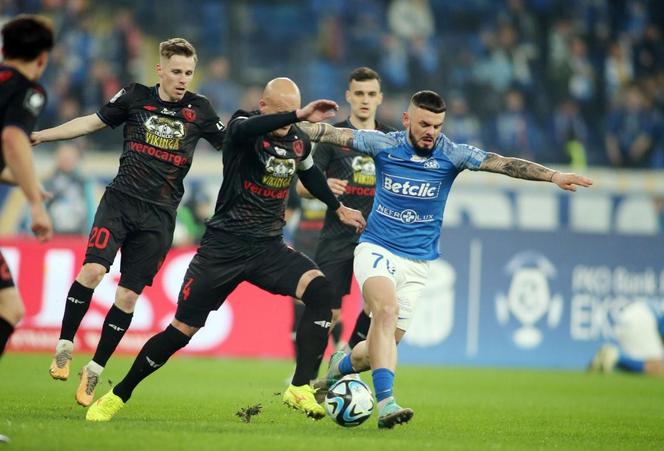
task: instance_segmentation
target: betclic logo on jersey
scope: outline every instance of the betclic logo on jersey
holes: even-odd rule
[[[387,191],[397,196],[418,199],[436,199],[438,196],[440,191],[441,181],[433,182],[414,179],[386,174],[383,174],[383,188]]]

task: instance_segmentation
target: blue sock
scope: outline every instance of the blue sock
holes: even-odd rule
[[[627,371],[640,373],[644,372],[645,365],[645,361],[633,359],[625,356],[626,355],[621,354],[617,362],[617,366],[622,369]]]
[[[345,375],[357,373],[357,371],[352,367],[351,360],[351,354],[347,354],[339,363],[338,367],[341,375]]]
[[[379,402],[389,397],[393,396],[394,373],[386,368],[379,368],[372,371],[372,375],[374,388],[376,397]]]

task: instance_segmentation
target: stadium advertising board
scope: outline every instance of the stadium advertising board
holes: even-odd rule
[[[400,349],[400,360],[405,363],[582,368],[601,342],[613,338],[613,317],[624,305],[637,300],[646,300],[656,308],[664,310],[664,237],[650,237],[584,234],[566,231],[550,232],[479,230],[465,227],[444,230],[441,243],[442,259],[433,262],[429,286],[417,307],[415,317]],[[0,241],[2,249],[26,303],[27,315],[10,341],[10,350],[51,351],[57,339],[66,293],[82,262],[84,245],[80,240],[58,240],[45,246],[30,240],[13,239]],[[272,295],[244,283],[229,298],[222,308],[208,318],[207,326],[198,333],[183,353],[232,356],[287,357],[291,355],[290,330],[292,309],[289,298]],[[138,304],[131,327],[118,348],[119,352],[135,353],[152,334],[163,329],[172,319],[183,274],[194,252],[193,248],[176,248],[170,252],[152,287],[147,287]],[[95,293],[92,305],[82,324],[75,343],[81,351],[93,352],[105,314],[112,302],[119,277],[118,259]],[[354,319],[360,306],[359,290],[355,287],[344,305],[344,318]],[[352,329],[347,323],[345,334]]]

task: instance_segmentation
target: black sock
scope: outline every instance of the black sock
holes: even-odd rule
[[[147,341],[139,353],[126,376],[113,388],[113,392],[125,402],[127,402],[131,396],[133,391],[140,382],[159,368],[175,353],[180,349],[186,346],[191,338],[171,325],[169,325],[165,330],[155,335]]]
[[[4,352],[5,347],[10,337],[14,330],[14,326],[4,318],[0,317],[0,356],[2,356]]]
[[[298,386],[309,384],[310,380],[316,375],[328,340],[329,330],[329,323],[331,319],[331,310],[327,309],[313,309],[312,306],[306,306],[296,334],[296,340],[298,352],[296,358],[296,367],[292,382],[293,385]]]
[[[341,321],[338,321],[333,328],[331,332],[332,339],[335,346],[336,347],[339,343],[340,342],[343,329],[343,325]]]
[[[130,325],[133,317],[133,313],[127,313],[123,311],[114,304],[113,304],[106,317],[102,327],[101,336],[94,356],[93,361],[103,367],[105,367],[108,361]]]
[[[88,288],[82,285],[78,281],[74,281],[67,295],[65,303],[65,310],[62,322],[60,337],[62,339],[73,341],[75,335],[83,318],[88,310],[94,289]]]
[[[371,322],[371,318],[362,310],[361,310],[358,316],[351,336],[349,342],[349,346],[352,350],[359,342],[366,340],[369,328]]]
[[[305,308],[304,304],[298,301],[293,300],[294,315],[291,330],[291,338],[293,346],[294,354],[297,357],[297,343],[296,339],[297,333],[297,329],[301,321],[303,313]]]

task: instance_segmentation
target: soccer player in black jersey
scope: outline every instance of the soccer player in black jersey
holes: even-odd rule
[[[369,156],[347,147],[341,147],[329,144],[317,144],[314,149],[313,156],[315,164],[326,174],[330,188],[346,206],[360,210],[367,219],[371,210],[375,188],[375,169],[373,159]],[[333,213],[328,210],[315,254],[315,261],[323,272],[335,286],[336,294],[332,306],[332,335],[336,346],[339,344],[341,333],[341,311],[342,297],[350,293],[353,274],[353,254],[359,238],[359,234],[341,224]],[[387,132],[396,130],[377,121],[376,116],[377,108],[382,102],[381,79],[377,72],[367,67],[359,67],[351,72],[345,97],[350,107],[350,114],[347,119],[333,125],[344,128],[372,130]],[[370,324],[370,317],[362,310],[357,318],[354,329],[348,344],[351,349],[359,342],[365,340]],[[298,182],[297,193],[304,197],[312,197],[302,184]],[[318,366],[311,378],[317,377]]]
[[[0,182],[18,185],[25,195],[30,206],[31,229],[42,243],[52,237],[52,224],[44,206],[41,188],[35,173],[29,136],[41,111],[46,103],[46,91],[35,81],[40,78],[48,63],[48,55],[53,46],[54,39],[52,25],[48,20],[40,16],[22,15],[2,26],[2,47],[3,61],[0,65]],[[4,257],[0,254],[0,356],[4,351],[5,347],[16,325],[24,314],[24,308]]]
[[[183,180],[190,167],[197,142],[202,137],[220,150],[226,130],[206,98],[186,90],[195,72],[197,57],[194,47],[183,38],[173,38],[160,44],[160,60],[156,70],[161,83],[151,87],[133,83],[124,88],[95,114],[77,118],[57,127],[33,133],[33,143],[73,138],[93,132],[107,126],[116,127],[124,123],[124,146],[117,175],[108,186],[97,210],[89,238],[84,264],[67,295],[60,336],[49,372],[54,379],[67,380],[74,337],[90,304],[93,293],[114,261],[118,249],[122,247],[121,276],[114,303],[105,319],[94,358],[80,371],[81,379],[76,395],[77,402],[85,407],[91,404],[100,374],[130,324],[136,302],[144,287],[150,285],[171,245],[177,208],[184,191]]]
[[[298,183],[292,183],[288,195],[286,215],[286,221],[295,223],[292,229],[292,246],[297,250],[310,257],[314,255],[323,225],[327,208],[325,204],[312,196],[308,197],[302,197],[297,194],[296,189]],[[296,335],[300,320],[305,308],[305,304],[297,298],[293,298],[293,320],[291,324],[291,339],[295,355],[297,355],[297,346]],[[330,333],[334,336],[334,330]],[[292,226],[289,223],[287,227]]]
[[[324,176],[315,166],[311,154],[311,143],[294,123],[304,120],[317,122],[333,115],[336,103],[325,100],[314,101],[301,109],[299,89],[290,79],[278,78],[268,83],[261,99],[259,112],[237,111],[229,122],[223,157],[224,161],[223,180],[213,217],[209,221],[200,247],[189,265],[180,291],[175,319],[164,331],[152,337],[141,350],[128,373],[113,389],[93,404],[87,412],[86,419],[93,421],[109,421],[127,402],[136,386],[146,377],[160,367],[204,325],[209,313],[217,309],[241,282],[247,281],[272,293],[297,297],[306,305],[297,333],[298,359],[292,382],[284,393],[283,402],[317,419],[322,418],[326,411],[316,401],[308,381],[318,357],[323,353],[327,340],[331,317],[330,304],[334,295],[334,288],[311,259],[287,246],[282,239],[287,195],[293,176],[296,172],[306,188],[338,215],[340,221],[360,232],[366,224],[360,212],[344,206],[336,199],[326,183]]]

